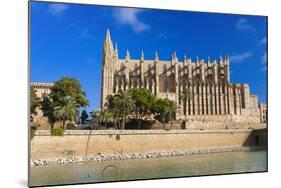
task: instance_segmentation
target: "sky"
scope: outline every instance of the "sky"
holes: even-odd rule
[[[153,59],[156,50],[160,60],[170,60],[173,52],[176,52],[178,59],[182,61],[185,55],[195,61],[197,56],[201,59],[219,59],[220,55],[229,55],[230,62],[231,83],[248,83],[252,94],[258,95],[260,102],[266,102],[267,76],[267,17],[242,15],[163,10],[144,9],[126,8],[103,6],[38,2],[30,2],[30,77],[32,82],[54,82],[64,77],[76,77],[81,83],[82,87],[90,103],[86,110],[91,111],[100,105],[102,50],[107,28],[109,28],[113,42],[118,44],[119,58],[124,59],[128,48],[132,59],[140,59],[142,49],[146,59]]]

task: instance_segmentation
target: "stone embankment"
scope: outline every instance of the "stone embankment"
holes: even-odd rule
[[[261,148],[255,147],[227,147],[223,148],[215,148],[188,150],[181,150],[167,151],[157,152],[135,153],[126,153],[120,154],[122,153],[106,154],[101,154],[93,156],[78,156],[67,158],[55,158],[43,159],[31,160],[31,165],[34,166],[41,166],[59,164],[78,163],[87,162],[113,161],[111,160],[129,160],[138,159],[159,158],[165,157],[184,156],[198,154],[218,153],[223,152],[228,152],[249,151],[254,151],[259,149]]]

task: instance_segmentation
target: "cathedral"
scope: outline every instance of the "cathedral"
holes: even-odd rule
[[[127,50],[125,59],[119,58],[118,53],[117,44],[114,49],[109,30],[107,30],[103,48],[102,65],[101,103],[101,108],[103,108],[107,96],[116,94],[120,90],[126,90],[130,88],[145,88],[149,90],[159,98],[167,98],[176,102],[177,106],[176,120],[183,119],[184,113],[184,105],[180,98],[181,93],[185,88],[191,92],[191,96],[188,100],[186,106],[186,113],[190,119],[196,119],[204,117],[205,120],[225,117],[233,119],[237,118],[241,121],[254,122],[260,122],[260,111],[257,96],[250,93],[249,85],[245,83],[239,84],[230,82],[230,61],[228,56],[221,57],[217,60],[202,60],[197,57],[195,61],[185,57],[180,61],[175,53],[173,53],[170,60],[160,60],[156,51],[154,59],[150,60],[145,59],[143,51],[140,55],[140,59],[131,59],[129,51]]]

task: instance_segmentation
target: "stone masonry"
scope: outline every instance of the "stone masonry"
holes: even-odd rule
[[[102,61],[102,73],[101,96],[101,108],[103,108],[106,101],[107,96],[116,94],[120,90],[126,90],[130,88],[145,88],[149,90],[159,98],[167,98],[176,102],[177,108],[176,120],[183,119],[184,109],[183,103],[180,99],[180,94],[184,89],[188,89],[192,93],[191,98],[187,100],[186,111],[189,119],[198,119],[198,116],[208,117],[220,115],[233,116],[243,116],[246,122],[248,116],[250,122],[260,122],[260,111],[258,103],[258,97],[251,94],[249,85],[245,83],[239,84],[230,82],[230,65],[229,58],[226,56],[211,61],[210,58],[206,61],[197,57],[194,63],[190,58],[184,57],[183,61],[179,61],[176,52],[172,54],[171,60],[167,61],[160,60],[156,51],[154,60],[146,60],[142,51],[139,59],[131,59],[128,49],[125,59],[119,59],[117,45],[114,49],[109,30],[108,29],[104,43]]]

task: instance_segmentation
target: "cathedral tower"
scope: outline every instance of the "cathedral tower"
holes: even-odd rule
[[[101,94],[101,108],[103,108],[105,102],[108,95],[112,94],[113,87],[114,67],[115,60],[119,59],[118,58],[117,46],[115,50],[113,47],[113,43],[112,43],[110,34],[109,30],[107,30],[106,37],[104,42],[102,58],[102,75]]]

